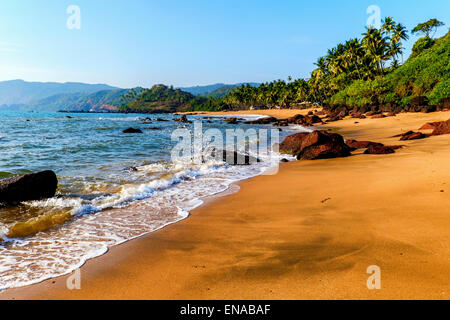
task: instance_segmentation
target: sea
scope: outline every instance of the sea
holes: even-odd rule
[[[194,125],[201,123],[202,132],[212,129],[219,130],[225,137],[227,130],[243,129],[272,130],[272,125],[230,124],[223,117],[195,115],[187,117],[193,123],[184,123],[172,121],[180,116],[163,114],[159,115],[138,114],[50,113],[0,111],[0,179],[5,179],[43,170],[53,170],[58,176],[58,187],[56,195],[52,198],[38,201],[30,201],[15,205],[0,204],[0,290],[28,285],[73,272],[89,259],[105,254],[109,248],[166,227],[189,217],[189,212],[203,203],[202,199],[220,194],[230,189],[234,182],[260,175],[272,170],[285,155],[281,155],[269,148],[270,152],[264,155],[254,154],[262,161],[243,166],[233,166],[220,161],[189,162],[174,160],[172,151],[179,141],[174,138],[174,132],[181,129],[195,135]],[[299,126],[282,128],[279,139],[296,132],[308,130]],[[143,134],[123,134],[123,130],[130,127],[142,129]],[[254,120],[261,116],[249,115],[242,120]]]

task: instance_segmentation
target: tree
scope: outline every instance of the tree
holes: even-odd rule
[[[421,33],[425,34],[426,37],[430,37],[430,35],[434,30],[433,36],[433,38],[438,28],[445,25],[443,22],[439,21],[436,19],[431,19],[427,21],[428,22],[418,24],[412,31],[413,34],[417,33]]]

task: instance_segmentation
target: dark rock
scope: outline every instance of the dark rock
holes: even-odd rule
[[[411,106],[414,107],[427,106],[428,104],[428,98],[424,96],[418,96],[413,98],[412,98],[411,102]]]
[[[53,197],[56,192],[58,181],[56,175],[53,171],[48,170],[30,174],[19,177],[2,180],[0,180],[0,202],[7,203],[15,203],[24,201],[37,200]]]
[[[348,145],[348,146],[354,150],[367,148],[371,146],[384,146],[383,144],[375,142],[365,141],[360,141],[349,139],[344,142]]]
[[[286,163],[290,161],[285,158],[284,158],[279,161],[285,163]]]
[[[129,128],[124,130],[121,132],[126,133],[137,133],[141,134],[143,133],[142,130],[133,128]]]
[[[382,146],[377,145],[373,146],[369,146],[367,150],[363,153],[366,154],[390,154],[395,153],[395,149],[389,146]]]
[[[351,156],[351,149],[345,144],[342,136],[324,131],[315,131],[310,133],[300,133],[286,137],[279,147],[280,152],[290,154],[296,156],[300,160],[310,160]]]
[[[432,133],[432,135],[437,135],[450,134],[450,118],[449,120],[440,122],[437,122],[434,129]]]
[[[159,118],[158,117],[156,121],[161,122],[167,122],[170,120]]]
[[[184,116],[180,116],[182,117],[178,119],[174,119],[174,121],[184,123],[192,123],[192,122],[188,120],[186,115],[182,115]]]
[[[235,151],[225,150],[219,150],[217,151],[214,147],[213,149],[212,149],[206,154],[206,158],[215,159],[216,155],[216,152],[219,152],[219,158],[220,156],[222,161],[230,165],[247,165],[254,164],[260,162],[260,160],[254,157],[247,155],[239,154],[239,153]],[[206,160],[204,156],[204,161]]]
[[[238,124],[238,119],[236,118],[228,118],[224,120],[227,122],[229,123],[227,124]]]
[[[246,121],[245,124],[251,124],[255,125],[264,124],[270,124],[276,122],[278,122],[278,119],[274,117],[267,117],[259,119],[250,121]]]
[[[370,118],[373,119],[378,119],[387,117],[383,114],[382,113],[374,115]]]
[[[416,140],[421,139],[427,138],[428,136],[420,132],[416,132],[410,131],[402,135],[400,141]]]

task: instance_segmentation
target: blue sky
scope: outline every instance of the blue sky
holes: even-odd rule
[[[199,85],[215,83],[260,82],[291,77],[308,77],[316,59],[337,43],[359,35],[363,32],[369,15],[365,12],[370,5],[377,5],[381,10],[381,17],[392,16],[410,30],[418,23],[434,17],[447,23],[436,36],[444,35],[450,25],[450,1],[446,0],[389,0],[343,0],[339,1],[265,0],[79,0],[1,0],[0,5],[0,80],[21,79],[32,81],[76,81],[92,83],[105,83],[122,87],[149,86],[160,83],[182,86]],[[77,30],[68,30],[66,22],[70,15],[66,11],[69,5],[78,5],[81,11],[81,28]],[[408,53],[416,37],[414,35],[405,46]]]

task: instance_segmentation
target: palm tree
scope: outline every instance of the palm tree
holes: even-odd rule
[[[386,37],[384,37],[381,31],[373,27],[368,27],[366,31],[363,35],[364,36],[362,42],[363,47],[366,51],[366,53],[371,59],[376,66],[381,75],[384,71],[384,60],[389,57],[387,54],[389,45],[387,41]]]

